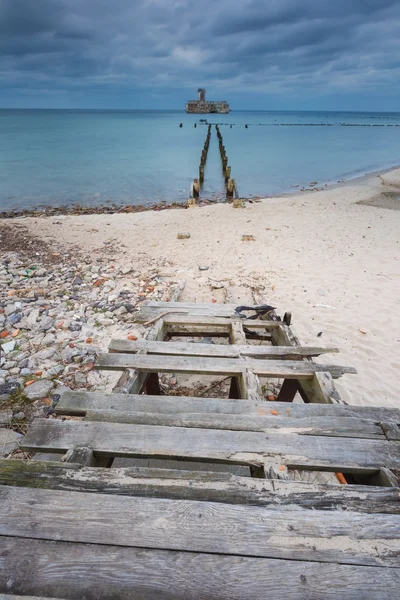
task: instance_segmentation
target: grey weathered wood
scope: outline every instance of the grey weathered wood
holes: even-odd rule
[[[56,599],[55,597],[51,598],[47,596],[39,596],[23,595],[25,596],[10,594],[1,594],[0,592],[0,600],[64,600],[59,598]]]
[[[382,407],[320,404],[289,404],[269,401],[255,402],[244,400],[239,402],[227,399],[190,397],[184,396],[148,396],[132,394],[128,397],[122,394],[94,392],[66,391],[61,397],[56,407],[57,414],[84,416],[87,410],[117,410],[121,412],[180,413],[204,413],[237,414],[270,416],[272,410],[276,410],[279,417],[292,418],[329,417],[333,418],[354,417],[375,422],[386,421],[400,422],[400,409]]]
[[[56,599],[55,597],[51,598],[47,596],[39,596],[23,595],[25,596],[10,594],[1,594],[0,592],[0,600],[64,600],[59,598]]]
[[[120,377],[117,383],[113,388],[113,392],[118,393],[123,393],[127,394],[134,393],[139,393],[143,388],[148,377],[147,373],[140,372],[133,369],[127,369]],[[150,329],[144,333],[145,341],[149,340],[149,342],[156,340],[163,340],[165,333],[165,327],[164,323],[161,319]],[[146,349],[140,349],[139,353],[146,353]]]
[[[134,342],[127,340],[112,339],[108,349],[113,352],[130,353],[138,353],[144,351],[150,354],[181,355],[194,356],[213,356],[223,358],[237,358],[246,356],[264,358],[290,358],[293,360],[297,358],[312,357],[327,353],[334,353],[339,351],[335,348],[309,347],[271,346],[238,344],[234,345],[215,344],[184,342],[153,342],[145,340],[141,340]]]
[[[0,549],[0,589],[25,594],[41,594],[43,589],[48,593],[74,600],[92,599],[105,600],[264,600],[268,592],[268,600],[320,600],[327,597],[337,600],[395,600],[400,584],[400,568],[369,567],[328,563],[242,557],[157,550],[151,550],[89,544],[81,544],[3,537]]]
[[[240,398],[246,399],[253,402],[260,402],[263,400],[262,396],[262,392],[260,382],[258,376],[249,369],[245,369],[242,374],[238,379],[238,383],[240,391]]]
[[[9,460],[0,460],[0,484],[24,487],[134,496],[192,500],[268,506],[276,509],[297,508],[329,510],[340,509],[365,513],[391,513],[400,514],[400,488],[379,487],[368,485],[355,485],[337,486],[289,481],[262,481],[221,472],[193,471],[153,468],[132,467],[111,469],[84,467],[77,464]]]
[[[384,466],[388,468],[400,468],[400,445],[394,442],[367,439],[341,438],[339,444],[336,438],[320,436],[308,436],[294,434],[246,432],[239,431],[183,428],[96,422],[65,421],[37,419],[31,425],[22,443],[23,448],[30,451],[44,451],[65,452],[70,448],[77,446],[87,446],[92,448],[96,455],[161,458],[198,460],[250,465],[263,465],[266,458],[278,455],[284,456],[288,467],[297,468],[303,467],[316,469],[322,467],[331,470],[343,472],[347,470],[356,471],[358,467],[378,469]]]
[[[309,402],[314,403],[344,404],[334,386],[332,374],[328,372],[321,373],[315,373],[314,377],[308,381],[304,380],[300,381],[299,385],[305,393]]]
[[[242,323],[238,321],[233,321],[231,327],[231,343],[235,345],[245,345],[246,343],[246,337],[245,333],[243,329]]]
[[[134,354],[102,353],[97,357],[96,368],[103,370],[111,370],[129,368],[134,368],[140,371],[157,373],[158,372],[188,373],[240,376],[243,370],[249,369],[259,376],[282,378],[312,378],[315,373],[321,371],[330,371],[333,377],[339,377],[346,373],[356,373],[355,368],[332,365],[324,365],[310,362],[296,361],[284,361],[249,359],[240,359],[176,356],[162,356]]]
[[[400,515],[375,514],[373,520],[369,515],[353,512],[292,510],[278,511],[259,506],[120,496],[0,486],[1,511],[0,516],[0,535],[51,540],[197,552],[210,552],[259,557],[298,560],[311,560],[347,564],[399,567],[398,557],[400,550]],[[71,513],[74,518],[64,518]]]
[[[399,423],[387,422],[381,422],[380,425],[385,434],[386,438],[389,440],[396,441],[400,441],[400,421]]]
[[[231,332],[232,323],[237,322],[249,329],[271,331],[278,328],[281,328],[282,324],[276,321],[261,320],[241,319],[237,317],[228,319],[226,318],[199,316],[193,314],[187,315],[188,314],[171,313],[162,318],[168,326],[178,325],[189,326],[207,327],[211,329],[221,327],[230,334]]]
[[[303,435],[325,435],[333,437],[349,437],[379,439],[384,440],[386,439],[380,426],[368,420],[364,421],[355,417],[342,417],[338,418],[322,417],[297,418],[273,416],[270,411],[270,416],[258,416],[236,415],[213,413],[190,413],[170,414],[143,412],[130,412],[115,410],[88,410],[86,414],[86,420],[91,421],[138,424],[194,428],[265,432],[278,431],[282,433],[297,433]]]

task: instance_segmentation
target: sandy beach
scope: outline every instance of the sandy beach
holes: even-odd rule
[[[29,218],[7,220],[7,226],[22,225],[49,245],[73,254],[74,248],[93,256],[109,247],[108,260],[116,265],[128,265],[139,271],[147,271],[156,265],[161,275],[172,281],[187,280],[181,300],[200,302],[251,302],[263,300],[277,307],[280,314],[291,310],[293,327],[303,344],[333,345],[340,348],[340,354],[332,357],[332,361],[357,368],[359,375],[347,375],[336,383],[343,399],[350,404],[399,407],[397,384],[400,366],[400,267],[399,248],[400,212],[379,206],[382,193],[400,192],[400,169],[380,176],[376,175],[321,191],[249,202],[237,209],[225,204],[180,210],[126,214]],[[177,239],[178,233],[190,233],[189,239]],[[254,241],[242,241],[242,235],[253,236]]]

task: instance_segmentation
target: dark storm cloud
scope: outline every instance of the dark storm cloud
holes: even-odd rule
[[[278,93],[288,90],[365,89],[392,84],[399,71],[399,40],[400,6],[397,0],[204,0],[197,2],[190,0],[0,0],[0,78],[3,86],[22,85],[46,86],[65,90],[117,86],[155,90],[166,88],[196,88],[200,82],[215,90],[219,88]]]

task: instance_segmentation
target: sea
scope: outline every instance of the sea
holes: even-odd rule
[[[257,111],[234,111],[226,115],[190,115],[182,111],[126,110],[25,110],[3,109],[0,113],[0,210],[27,209],[49,206],[68,206],[77,204],[91,206],[113,203],[122,205],[182,202],[188,199],[191,181],[198,176],[199,162],[207,131],[206,123],[219,124],[228,158],[240,197],[261,197],[296,191],[297,187],[308,187],[311,182],[317,182],[319,186],[353,178],[374,171],[400,165],[400,113]],[[201,199],[224,200],[224,184],[216,134],[213,127]]]

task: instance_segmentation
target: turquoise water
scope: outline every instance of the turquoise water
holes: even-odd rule
[[[0,110],[0,209],[25,208],[74,204],[97,205],[107,202],[130,204],[187,200],[191,180],[197,176],[200,156],[206,134],[206,126],[193,126],[203,115],[188,115],[181,111],[85,111],[63,110]],[[400,164],[400,126],[400,113],[264,112],[242,112],[224,115],[204,115],[210,123],[223,123],[221,130],[232,171],[242,197],[270,195],[293,190],[292,185],[307,186],[310,182],[329,183]],[[224,188],[216,135],[213,129],[202,197],[207,198],[223,197]],[[340,123],[369,125],[366,127],[342,127]]]

